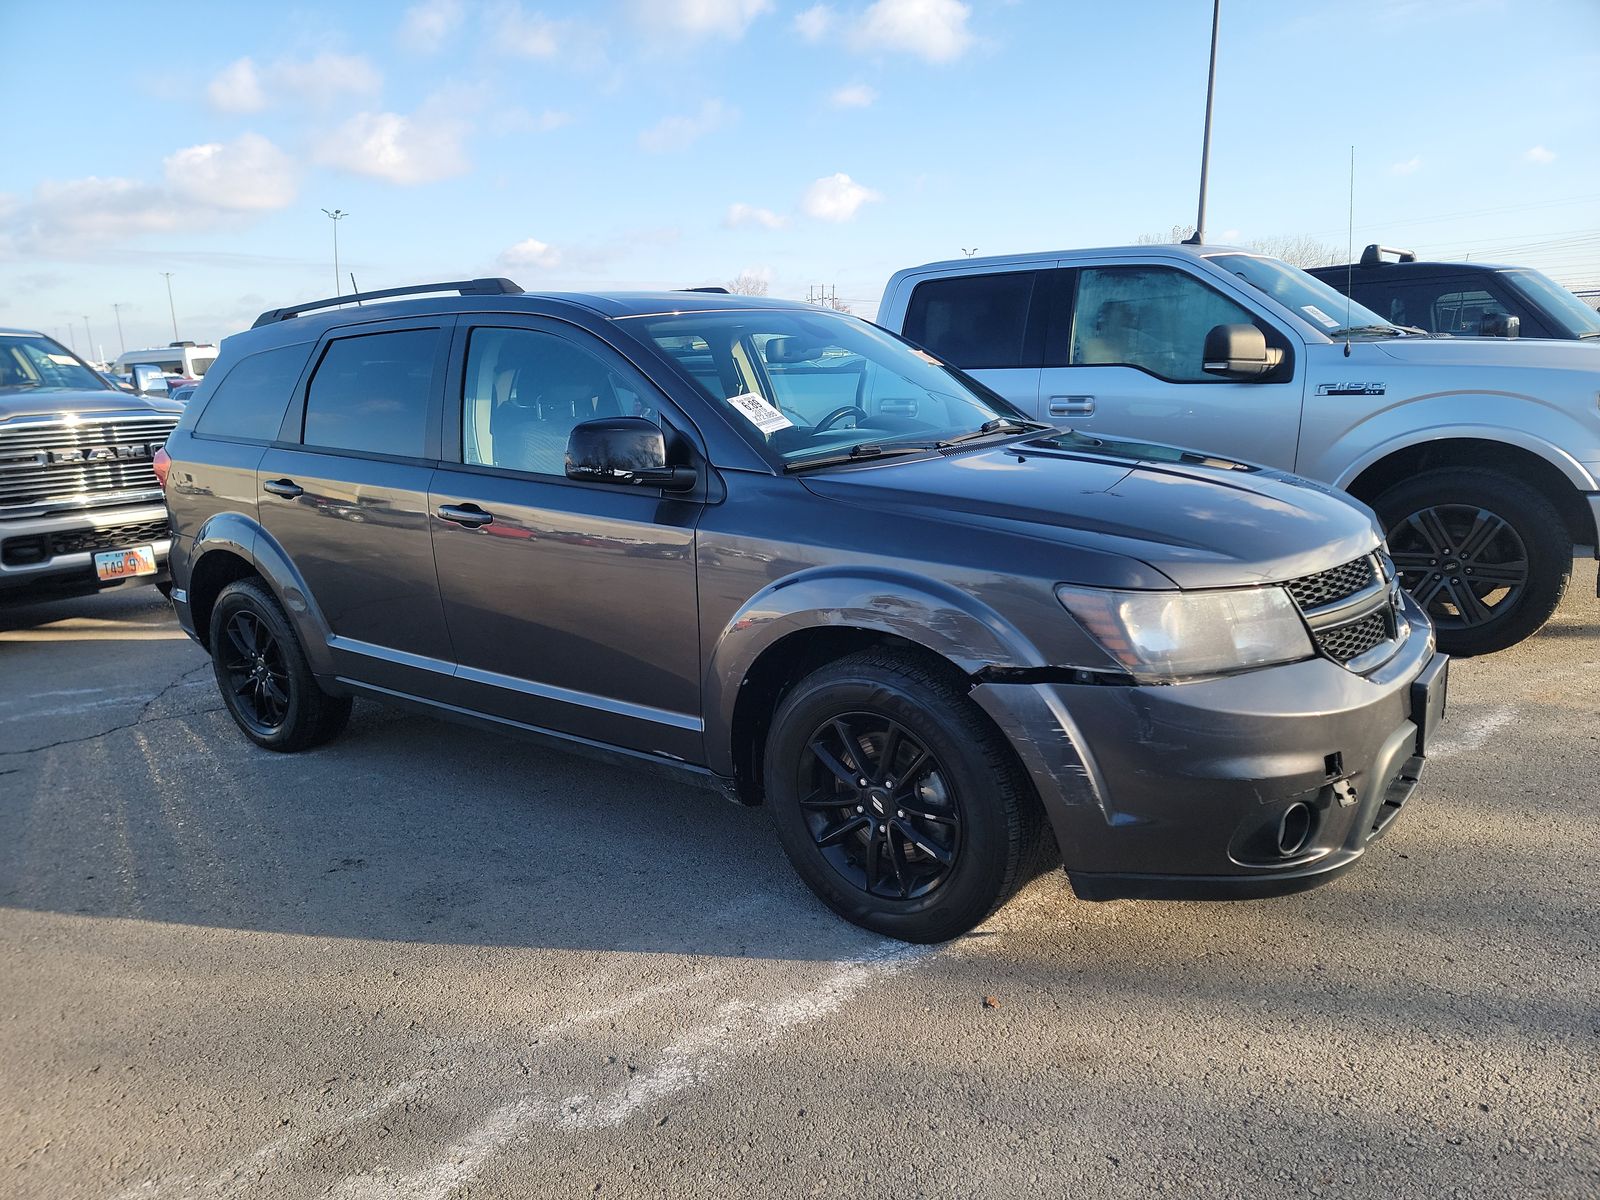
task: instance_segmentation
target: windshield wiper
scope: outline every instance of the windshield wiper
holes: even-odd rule
[[[976,430],[940,441],[936,445],[941,448],[950,446],[999,433],[1018,433],[1051,428],[1041,423],[1003,416],[986,421]]]
[[[885,457],[927,452],[938,448],[945,443],[929,442],[897,442],[893,443],[857,443],[840,452],[784,464],[784,472],[789,473],[818,467]]]

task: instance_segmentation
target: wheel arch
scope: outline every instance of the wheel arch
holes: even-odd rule
[[[299,637],[311,669],[316,676],[334,673],[328,648],[328,626],[299,573],[279,543],[267,531],[238,513],[224,513],[210,519],[197,533],[189,558],[187,599],[197,638],[209,650],[209,628],[211,609],[222,589],[238,578],[260,578],[283,607]]]

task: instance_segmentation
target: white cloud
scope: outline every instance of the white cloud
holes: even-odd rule
[[[1389,168],[1389,173],[1396,175],[1408,175],[1416,173],[1421,167],[1423,161],[1420,156],[1413,156],[1412,158],[1394,163]]]
[[[230,113],[256,113],[279,101],[293,100],[325,105],[347,95],[373,95],[381,89],[382,75],[364,56],[325,52],[306,60],[280,59],[259,69],[251,57],[240,58],[222,69],[207,85],[207,99],[215,110]]]
[[[878,97],[877,91],[869,85],[857,83],[843,86],[832,92],[828,100],[832,106],[838,108],[863,108],[871,106]]]
[[[462,0],[421,0],[407,9],[397,36],[402,47],[416,53],[433,53],[442,48],[442,43],[460,27],[464,13]]]
[[[1541,166],[1547,165],[1556,160],[1557,155],[1542,145],[1536,145],[1525,152],[1524,158],[1527,162]]]
[[[519,3],[505,3],[497,9],[493,24],[492,44],[501,52],[524,58],[551,59],[560,51],[559,37],[563,25],[537,14],[526,14]]]
[[[182,149],[164,159],[163,165],[168,188],[173,195],[224,211],[264,211],[285,208],[293,201],[297,188],[294,160],[263,136],[248,132],[231,143],[209,143]]]
[[[737,201],[729,206],[722,223],[725,228],[739,228],[749,226],[757,226],[771,230],[783,228],[788,222],[787,218],[768,209],[751,205]]]
[[[638,141],[640,148],[653,153],[684,149],[706,134],[734,119],[738,114],[725,106],[720,99],[705,101],[696,114],[668,116],[639,134]]]
[[[795,15],[792,26],[804,41],[814,43],[821,41],[835,25],[837,17],[834,11],[828,4],[818,4]]]
[[[431,112],[425,107],[411,116],[390,112],[361,112],[330,132],[315,150],[315,158],[320,164],[405,185],[429,183],[466,173],[469,167],[463,144],[467,129],[465,122]]]
[[[561,252],[547,243],[534,238],[528,238],[506,249],[499,257],[501,263],[508,267],[530,267],[542,269],[551,269],[561,262]]]
[[[648,27],[694,39],[716,37],[731,41],[741,39],[756,18],[772,9],[772,0],[635,0],[634,8],[639,17]]]
[[[264,108],[267,102],[253,60],[249,57],[242,57],[225,67],[214,76],[207,87],[208,102],[218,111],[232,113],[254,113]]]
[[[833,222],[846,222],[852,220],[864,204],[881,200],[882,196],[875,191],[856,182],[843,172],[817,179],[811,184],[802,198],[802,208],[810,216],[816,219]]]
[[[909,53],[935,63],[948,62],[960,57],[974,41],[966,25],[972,9],[960,0],[876,0],[862,16],[855,35],[858,46],[863,49]]]

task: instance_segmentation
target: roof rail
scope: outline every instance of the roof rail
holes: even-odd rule
[[[480,278],[476,279],[399,287],[376,291],[355,293],[303,303],[292,306],[265,311],[253,323],[252,328],[291,319],[309,311],[386,298],[438,292],[454,292],[464,296],[473,295],[513,295],[523,293],[524,289],[507,278]]]
[[[1413,251],[1384,246],[1377,244],[1370,244],[1363,250],[1359,265],[1365,268],[1382,265],[1382,254],[1391,254],[1395,256],[1397,262],[1404,263],[1416,262],[1416,255]]]
[[[681,292],[721,294],[731,294],[730,289],[724,286],[717,285],[709,286],[691,287],[674,289]]]

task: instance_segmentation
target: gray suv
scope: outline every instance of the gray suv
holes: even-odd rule
[[[941,941],[973,927],[1051,857],[1083,897],[1256,897],[1313,887],[1353,865],[1413,791],[1444,700],[1446,672],[1427,618],[1401,591],[1370,510],[1322,485],[1217,457],[1078,434],[1033,421],[975,380],[861,320],[795,304],[699,293],[529,296],[507,280],[478,280],[326,301],[265,313],[250,331],[227,340],[168,443],[175,607],[185,629],[210,652],[223,698],[245,735],[268,750],[305,750],[339,732],[357,695],[672,770],[746,804],[766,803],[793,866],[822,900],[854,923],[908,940]]]

